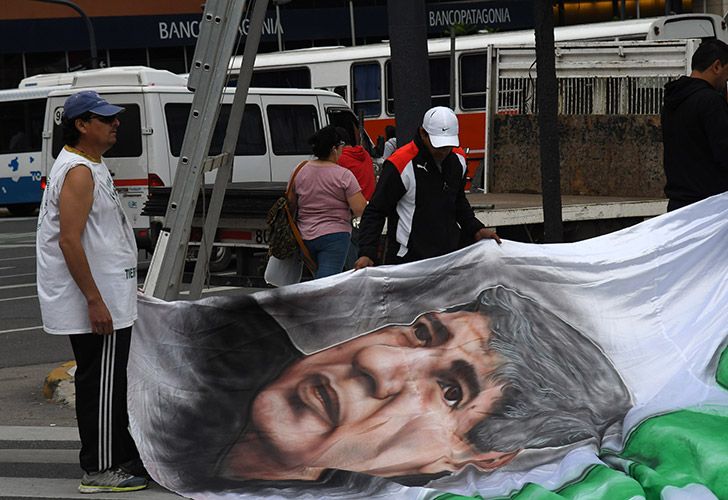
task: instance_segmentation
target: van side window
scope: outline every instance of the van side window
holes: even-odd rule
[[[235,156],[257,156],[266,154],[266,146],[260,107],[254,104],[246,104],[242,122],[237,141]],[[191,103],[167,103],[164,108],[171,154],[175,157],[179,157],[190,111]],[[231,108],[231,104],[225,104],[221,107],[211,143],[209,154],[214,155],[220,154],[224,142],[225,132]]]
[[[0,154],[22,153],[41,150],[43,122],[45,110],[45,98],[19,101],[8,101],[0,103],[0,150]]]
[[[356,64],[352,65],[353,109],[358,116],[359,110],[363,111],[365,117],[378,117],[381,113],[381,70],[378,62],[368,62],[370,63]]]
[[[316,107],[309,105],[268,105],[267,111],[273,151],[275,155],[307,155],[311,153],[311,147],[307,141],[319,127]]]
[[[119,116],[120,123],[117,133],[117,141],[115,145],[104,154],[104,158],[121,158],[138,157],[142,155],[142,143],[140,109],[138,104],[126,104],[122,103],[118,105],[126,109]],[[63,146],[62,129],[60,125],[54,123],[52,153],[52,155],[55,159]]]
[[[460,82],[461,100],[460,105],[462,109],[484,109],[486,104],[486,81],[487,55],[482,54],[469,54],[463,55],[460,59]]]

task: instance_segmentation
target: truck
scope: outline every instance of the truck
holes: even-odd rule
[[[692,40],[586,42],[557,44],[556,53],[562,156],[562,198],[565,241],[576,241],[620,229],[665,212],[667,203],[662,192],[664,182],[659,115],[665,83],[689,72],[690,58],[700,41]],[[531,44],[489,48],[487,70],[487,100],[484,114],[486,153],[483,161],[471,179],[472,186],[466,195],[479,220],[505,238],[537,243],[543,240],[543,216],[538,157],[537,97],[535,93],[535,50]],[[249,276],[259,273],[259,261],[264,259],[268,241],[265,214],[277,197],[284,193],[285,183],[260,185],[234,183],[227,188],[217,236],[219,243],[236,249],[241,282],[250,282]],[[169,188],[154,188],[145,210],[152,218],[164,215]],[[203,214],[204,196],[198,202],[197,215]],[[237,278],[225,277],[224,283],[234,283]],[[202,220],[198,217],[192,225],[199,226]]]

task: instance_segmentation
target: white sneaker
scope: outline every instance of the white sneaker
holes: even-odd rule
[[[148,482],[145,478],[128,474],[118,467],[95,473],[85,473],[78,488],[80,493],[117,492],[129,492],[143,489],[148,486]]]

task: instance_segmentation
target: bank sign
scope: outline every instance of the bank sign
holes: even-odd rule
[[[474,1],[431,4],[427,6],[427,17],[428,33],[440,33],[455,25],[461,25],[471,27],[476,30],[491,30],[495,31],[533,28],[534,23],[533,12],[533,0],[497,0],[493,1]]]
[[[173,15],[92,17],[99,49],[121,49],[189,45],[196,44],[201,25],[201,15],[193,14]],[[533,28],[533,0],[481,0],[427,4],[426,23],[429,35],[440,35],[452,25],[467,25],[478,30],[508,31]],[[0,21],[0,28],[4,41],[0,46],[0,53],[35,52],[66,50],[87,50],[88,36],[81,18],[62,18],[60,19],[14,20]],[[280,32],[285,41],[348,39],[351,35],[350,13],[347,5],[335,7],[300,9],[286,7],[280,9],[280,20],[273,9],[268,12],[262,27],[263,40],[274,41]],[[356,36],[388,38],[387,15],[386,5],[353,7]],[[241,22],[241,31],[246,36],[251,26],[247,18]]]

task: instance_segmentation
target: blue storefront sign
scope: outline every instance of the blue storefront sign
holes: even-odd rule
[[[194,45],[199,35],[201,14],[182,14],[163,16],[92,17],[98,48],[105,49],[137,48]],[[533,27],[533,0],[486,0],[482,1],[452,2],[427,5],[426,24],[430,35],[441,34],[452,24],[472,25],[478,29],[509,30]],[[0,46],[0,53],[47,52],[62,50],[88,50],[88,37],[85,26],[80,18],[0,21],[0,33],[4,41]],[[263,40],[275,40],[280,30],[285,39],[291,41],[333,39],[348,39],[351,35],[350,8],[345,4],[340,7],[303,9],[281,8],[279,21],[274,10],[268,11],[263,27]],[[385,6],[354,7],[354,18],[356,37],[388,37],[387,11]],[[240,27],[243,34],[248,32],[250,20],[244,19]]]

